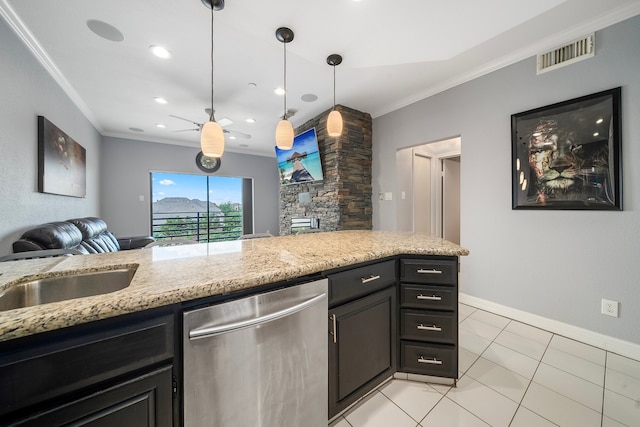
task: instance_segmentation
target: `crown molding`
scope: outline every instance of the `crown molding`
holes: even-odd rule
[[[455,75],[450,79],[434,86],[431,86],[423,91],[415,93],[411,96],[371,112],[372,119],[392,112],[442,92],[523,60],[562,45],[567,42],[618,23],[640,14],[640,4],[635,3],[626,7],[618,9],[577,26],[542,39],[523,48],[462,74]]]
[[[7,0],[0,0],[0,14],[27,48],[48,73],[67,95],[76,106],[98,131],[102,134],[102,129],[95,115],[47,53],[30,30],[26,26]]]

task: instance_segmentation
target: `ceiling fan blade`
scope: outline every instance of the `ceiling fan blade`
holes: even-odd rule
[[[195,125],[200,127],[204,124],[201,123],[198,123],[189,119],[184,118],[179,116],[173,115],[168,115],[171,117],[186,121],[187,121],[194,124]]]
[[[189,129],[175,130],[171,132],[183,132],[194,131],[198,131],[201,129],[197,128],[193,128],[195,129]]]
[[[242,132],[226,129],[223,128],[223,132],[226,133],[232,134],[242,138],[249,139],[251,139],[251,135]]]

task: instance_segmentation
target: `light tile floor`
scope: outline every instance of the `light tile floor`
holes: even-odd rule
[[[640,362],[503,317],[465,305],[460,304],[459,315],[459,380],[456,387],[410,381],[397,378],[385,383],[331,423],[329,427],[416,427],[493,426],[532,427],[563,426],[640,427]]]

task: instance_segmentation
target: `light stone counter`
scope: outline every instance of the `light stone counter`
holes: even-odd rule
[[[111,253],[8,262],[0,263],[0,291],[17,283],[50,276],[118,268],[124,266],[138,266],[129,288],[107,294],[0,312],[0,342],[24,336],[213,295],[223,294],[295,278],[327,270],[401,254],[460,256],[468,255],[468,250],[437,237],[419,233],[378,231],[337,231],[215,243],[160,247]]]

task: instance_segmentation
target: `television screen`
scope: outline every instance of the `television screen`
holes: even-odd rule
[[[312,128],[294,137],[293,147],[289,150],[283,150],[276,147],[276,154],[280,176],[280,181],[281,185],[286,185],[304,182],[318,181],[323,179],[322,167],[315,128]]]

